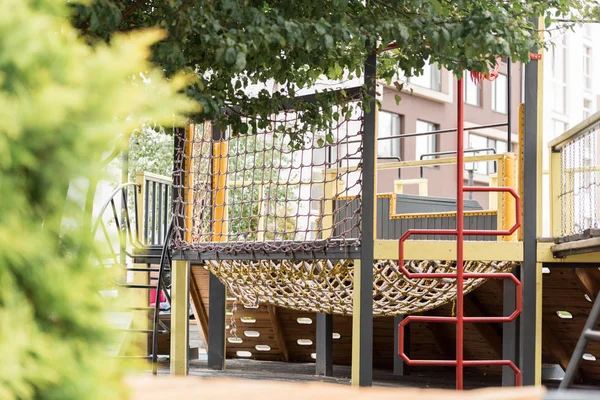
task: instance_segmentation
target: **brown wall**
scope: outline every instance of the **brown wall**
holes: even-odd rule
[[[437,124],[440,129],[455,128],[457,124],[456,98],[457,94],[456,79],[448,83],[448,75],[444,72],[442,76],[442,91],[449,83],[453,85],[453,103],[438,101],[408,93],[400,93],[394,88],[384,87],[382,103],[382,110],[398,114],[402,116],[402,133],[414,133],[416,129],[416,123],[418,119]],[[480,125],[506,122],[508,115],[495,112],[491,108],[491,102],[492,82],[484,81],[481,87],[480,107],[464,104],[464,117],[466,122]],[[428,167],[424,169],[424,177],[429,180],[429,196],[456,198],[456,165],[450,165],[444,166]],[[513,64],[511,69],[512,105],[511,116],[512,124],[511,131],[516,134],[518,130],[518,108],[521,97],[521,65]],[[398,170],[382,170],[378,172],[377,189],[379,193],[393,192],[393,181],[398,178]],[[456,151],[456,132],[438,134],[438,151]],[[416,139],[412,137],[402,138],[401,149],[401,159],[406,160],[415,160]],[[403,168],[401,174],[403,179],[416,178],[420,176],[419,168]],[[479,201],[485,209],[488,205],[488,195],[484,193],[474,193],[473,198]],[[403,192],[409,194],[418,194],[418,187],[407,186]],[[506,73],[506,64],[502,64],[499,72]],[[401,101],[397,105],[395,98],[397,94],[401,94]],[[506,127],[501,127],[497,130],[506,131]],[[379,163],[389,162],[383,160]]]

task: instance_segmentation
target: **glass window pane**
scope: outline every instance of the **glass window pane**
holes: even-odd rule
[[[435,134],[430,135],[416,136],[416,143],[415,160],[420,160],[423,155],[437,152],[437,135]],[[431,132],[436,130],[437,128],[436,124],[427,121],[417,120],[416,125],[416,133]],[[424,157],[424,159],[429,159],[435,157]]]
[[[464,71],[463,75],[464,77],[464,86],[465,84],[464,93],[464,102],[471,105],[478,106],[480,105],[480,86],[475,84],[470,78],[468,74],[468,71]]]
[[[383,111],[380,111],[378,117],[378,138],[385,138],[394,136],[398,136],[401,134],[400,129],[400,117],[399,115]],[[393,139],[391,140],[378,140],[378,152],[377,150],[378,157],[400,157],[400,139]]]
[[[492,109],[497,112],[503,113],[507,113],[507,79],[506,75],[501,74],[493,81],[492,86]]]

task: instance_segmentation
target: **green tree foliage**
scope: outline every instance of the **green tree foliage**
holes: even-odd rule
[[[128,159],[129,180],[135,182],[137,172],[148,172],[170,177],[172,174],[173,168],[174,140],[172,136],[159,126],[144,126],[140,131],[131,136]]]
[[[380,50],[394,41],[399,47],[382,55],[379,76],[390,81],[399,68],[409,75],[420,74],[427,59],[460,75],[465,69],[486,72],[489,64],[495,65],[496,57],[509,56],[515,61],[527,62],[532,46],[543,44],[533,21],[540,17],[544,18],[546,28],[556,18],[598,18],[597,2],[586,0],[507,0],[503,1],[459,0],[452,1],[432,0],[302,0],[219,0],[91,0],[89,4],[76,6],[75,24],[89,40],[109,40],[114,33],[138,27],[160,26],[168,31],[168,37],[153,46],[153,59],[170,74],[183,68],[198,74],[201,79],[188,88],[188,95],[202,102],[205,111],[197,117],[215,120],[233,127],[236,132],[246,133],[249,129],[241,115],[235,113],[219,120],[219,109],[239,105],[245,115],[261,117],[249,120],[263,129],[268,124],[270,115],[281,106],[281,99],[295,96],[298,88],[309,87],[323,77],[338,79],[361,75],[365,58],[372,48],[365,43],[376,43]],[[332,95],[324,95],[318,104],[305,103],[299,106],[304,112],[300,122],[307,122],[319,128],[325,126],[334,113],[331,109]],[[253,96],[245,89],[252,83],[273,81],[280,85],[272,94],[266,89]],[[303,139],[293,133],[299,128],[290,126],[286,131],[296,143]]]
[[[188,99],[177,91],[191,83],[175,74],[171,82],[165,81],[161,72],[148,64],[149,46],[163,36],[157,31],[113,36],[110,46],[100,44],[92,47],[82,42],[69,22],[68,9],[64,0],[3,0],[0,4],[0,191],[0,352],[0,399],[117,399],[125,394],[117,361],[108,357],[106,349],[113,341],[105,316],[105,303],[98,293],[100,282],[106,280],[102,271],[94,267],[89,255],[94,252],[95,243],[90,233],[90,209],[94,183],[99,180],[104,157],[124,144],[120,139],[149,119],[164,124],[181,123],[181,113],[193,111]],[[79,200],[87,198],[86,206]]]

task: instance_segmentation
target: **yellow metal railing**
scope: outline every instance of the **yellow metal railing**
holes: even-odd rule
[[[597,187],[600,183],[600,158],[597,154],[600,150],[598,131],[600,127],[600,111],[567,131],[549,143],[550,161],[549,175],[550,187],[550,219],[551,233],[553,237],[558,237],[580,233],[587,229],[597,227],[600,206]]]

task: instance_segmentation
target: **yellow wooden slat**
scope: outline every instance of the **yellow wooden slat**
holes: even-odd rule
[[[523,246],[522,242],[493,241],[464,241],[464,257],[465,261],[523,261]],[[409,240],[404,243],[405,260],[456,260],[456,241],[415,240]],[[376,240],[374,258],[378,260],[383,259],[397,260],[399,240]]]

